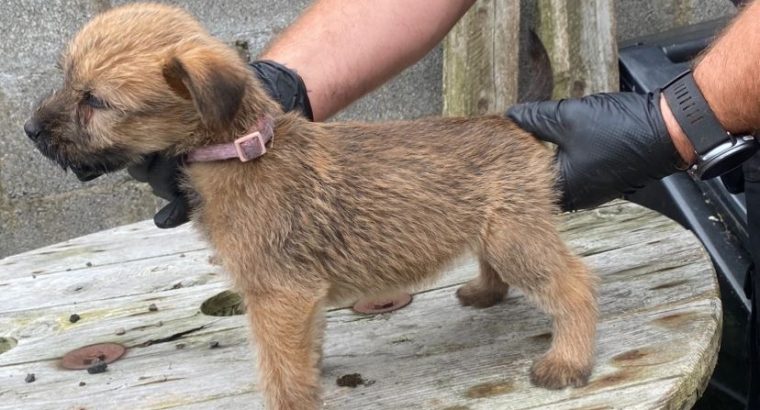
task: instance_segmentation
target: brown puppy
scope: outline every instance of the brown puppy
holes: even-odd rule
[[[210,36],[190,15],[178,8],[151,4],[130,4],[97,16],[77,34],[61,58],[65,85],[39,105],[32,120],[32,136],[40,150],[66,168],[116,170],[151,152],[184,155],[199,147],[229,142],[250,132],[267,115],[274,118],[275,143],[264,156],[252,161],[229,160],[189,164],[185,171],[194,203],[196,225],[205,233],[244,296],[258,351],[261,380],[269,406],[277,409],[314,408],[319,405],[319,357],[325,305],[406,288],[428,281],[447,263],[468,248],[480,256],[481,275],[458,290],[456,295],[465,306],[488,307],[504,299],[510,285],[522,288],[528,297],[555,320],[551,349],[533,364],[531,381],[552,389],[586,384],[592,367],[596,320],[594,281],[581,261],[568,250],[555,229],[555,176],[550,153],[534,138],[500,116],[474,119],[441,118],[377,124],[313,124],[294,114],[286,114],[270,99],[235,51]]]

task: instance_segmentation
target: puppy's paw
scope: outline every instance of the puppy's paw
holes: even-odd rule
[[[501,302],[507,294],[508,287],[504,289],[485,288],[478,279],[474,279],[457,289],[456,294],[457,298],[462,306],[471,306],[477,308],[485,308],[493,306]]]
[[[535,362],[531,369],[530,376],[530,380],[535,386],[542,387],[549,389],[561,389],[568,386],[581,387],[587,384],[591,373],[592,365],[581,365],[561,359],[550,353],[548,353]]]

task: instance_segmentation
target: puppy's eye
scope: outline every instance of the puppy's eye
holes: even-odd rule
[[[93,95],[91,92],[88,91],[83,94],[83,102],[93,108],[100,109],[104,109],[108,106],[99,98]]]

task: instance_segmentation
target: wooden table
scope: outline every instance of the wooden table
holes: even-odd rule
[[[458,285],[477,274],[475,261],[467,257],[454,264],[435,287],[416,294],[413,303],[397,312],[365,317],[346,308],[329,311],[322,382],[327,409],[589,409],[688,408],[702,393],[716,360],[721,328],[721,306],[714,270],[696,238],[674,222],[638,206],[619,202],[601,208],[565,216],[564,236],[601,277],[597,363],[590,384],[584,388],[549,391],[530,386],[527,373],[532,360],[548,348],[550,321],[515,291],[504,303],[482,311],[459,306],[453,293]],[[245,321],[242,316],[210,316],[200,312],[201,303],[229,288],[225,273],[209,262],[209,252],[190,227],[159,231],[148,221],[105,231],[0,260],[0,338],[0,405],[1,409],[135,409],[142,408],[229,409],[262,408]],[[84,345],[110,341],[128,346],[127,354],[99,375],[60,368],[62,354]],[[358,372],[366,383],[354,388],[336,386],[337,377]],[[28,373],[35,373],[35,382],[24,382]],[[82,318],[74,324],[69,321],[74,312]]]

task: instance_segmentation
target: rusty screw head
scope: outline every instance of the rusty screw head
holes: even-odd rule
[[[360,300],[354,305],[353,310],[359,313],[368,314],[376,314],[390,312],[404,307],[410,303],[413,297],[409,294],[404,292],[400,292],[390,296],[378,299],[366,299]]]
[[[86,346],[76,349],[65,354],[61,362],[62,367],[73,370],[79,370],[86,369],[93,365],[98,360],[103,362],[109,364],[121,358],[126,351],[125,346],[115,343],[100,343]]]

